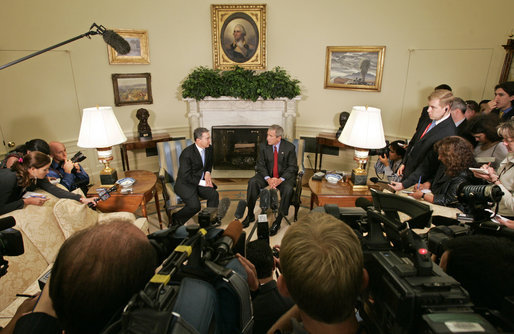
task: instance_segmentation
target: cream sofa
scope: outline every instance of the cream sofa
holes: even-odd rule
[[[0,278],[0,326],[4,326],[14,314],[18,307],[25,298],[16,297],[17,293],[33,294],[39,291],[37,279],[50,269],[60,247],[65,239],[77,231],[99,223],[108,223],[116,218],[132,222],[147,235],[149,230],[147,218],[136,218],[134,214],[126,212],[110,213],[100,213],[91,209],[77,201],[69,199],[59,199],[38,189],[38,193],[43,193],[50,198],[43,206],[29,205],[22,209],[13,211],[0,217],[14,216],[16,223],[15,228],[21,232],[25,249],[24,254],[14,257],[3,257],[9,261],[8,273]]]

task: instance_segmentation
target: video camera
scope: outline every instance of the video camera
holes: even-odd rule
[[[72,163],[79,163],[87,158],[86,155],[85,157],[81,151],[79,151],[70,159]]]
[[[110,325],[103,333],[107,334],[118,333],[212,333],[215,328],[215,333],[251,333],[253,326],[253,319],[250,292],[246,280],[246,272],[234,255],[237,251],[243,253],[239,248],[244,246],[243,227],[238,217],[224,230],[217,228],[216,221],[222,219],[228,209],[227,202],[222,200],[218,209],[217,218],[213,220],[214,224],[202,227],[196,224],[185,227],[174,226],[151,234],[147,237],[155,248],[162,263],[159,270],[141,291],[133,296],[124,309],[120,319]],[[210,218],[213,210],[207,210]]]
[[[494,328],[478,314],[474,313],[473,305],[467,292],[460,284],[432,262],[423,238],[412,230],[412,228],[425,228],[431,225],[432,211],[428,205],[412,199],[371,189],[373,202],[360,197],[355,203],[366,212],[359,222],[354,222],[354,228],[361,241],[364,257],[364,265],[368,272],[370,279],[367,297],[361,301],[360,314],[372,333],[449,333],[448,323],[467,328],[471,331],[477,329],[494,332]],[[411,218],[401,222],[399,212]],[[344,213],[345,209],[339,210]]]
[[[384,156],[389,157],[389,145],[390,143],[387,139],[385,147],[378,149],[370,149],[368,155],[371,156]]]
[[[4,276],[7,272],[8,266],[8,261],[3,258],[5,256],[16,256],[20,255],[24,253],[24,247],[22,235],[19,231],[12,228],[16,224],[15,219],[11,216],[3,218],[0,219],[0,277]]]

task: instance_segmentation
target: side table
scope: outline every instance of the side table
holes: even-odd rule
[[[335,184],[328,183],[324,178],[320,181],[313,180],[311,176],[309,180],[309,186],[311,193],[310,209],[312,210],[314,205],[323,206],[326,204],[336,204],[340,207],[355,207],[355,200],[360,197],[363,197],[371,201],[372,197],[371,193],[369,189],[358,191],[354,191],[349,183],[345,182],[339,182]],[[378,188],[378,186],[370,185],[371,188]]]
[[[316,149],[315,160],[314,171],[321,170],[322,162],[322,157],[323,153],[322,150],[323,146],[338,147],[348,147],[341,142],[340,143],[336,137],[336,133],[321,132],[316,138]],[[319,169],[318,166],[318,153],[319,155]]]
[[[148,148],[155,148],[157,142],[168,141],[172,138],[167,134],[154,134],[151,139],[140,141],[139,138],[131,137],[133,138],[128,138],[126,142],[120,144],[120,154],[121,152],[123,171],[130,170],[127,152],[129,150]]]
[[[153,172],[142,170],[124,171],[124,177],[130,177],[136,180],[132,187],[133,191],[128,194],[121,194],[121,187],[115,192],[111,193],[111,197],[104,201],[98,201],[97,206],[98,210],[102,212],[115,212],[124,211],[133,213],[140,207],[144,217],[148,218],[146,204],[154,197],[160,227],[162,230],[162,220],[160,211],[158,194],[156,188],[157,177]],[[89,190],[86,197],[93,197],[98,196],[96,189],[101,187],[103,187],[95,183]]]

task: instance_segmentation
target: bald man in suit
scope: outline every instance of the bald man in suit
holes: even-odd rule
[[[282,218],[287,215],[293,192],[296,181],[296,177],[298,170],[295,146],[282,138],[283,132],[283,128],[278,125],[273,125],[268,129],[267,136],[267,143],[260,146],[259,151],[259,156],[256,167],[256,175],[249,180],[247,191],[248,215],[243,221],[243,226],[248,227],[250,223],[255,220],[254,210],[256,201],[262,188],[268,187],[272,189],[277,189],[280,191],[281,199],[278,216],[270,228],[270,235],[275,235],[280,228]],[[275,148],[277,152],[275,161]]]

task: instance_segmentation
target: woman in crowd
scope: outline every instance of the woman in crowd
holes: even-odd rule
[[[406,142],[399,140],[390,143],[388,147],[389,153],[390,154],[378,156],[378,159],[375,165],[375,171],[377,176],[382,179],[386,177],[389,182],[391,177],[396,176],[396,173],[402,162],[402,160],[405,154],[405,150]],[[397,182],[397,179],[392,180]]]
[[[497,128],[499,121],[497,117],[493,115],[480,115],[469,121],[468,129],[477,142],[478,144],[474,150],[474,155],[476,160],[480,162],[480,158],[494,158],[494,162],[491,162],[490,166],[496,169],[505,158],[508,152],[507,147],[501,143],[502,137],[497,132]]]
[[[512,193],[514,189],[514,120],[509,120],[498,125],[498,134],[503,137],[503,143],[506,147],[508,151],[508,155],[506,157],[500,164],[497,170],[487,165],[483,165],[481,168],[485,170],[488,174],[473,172],[474,176],[485,180],[492,184],[498,185],[504,193],[499,204],[499,208],[498,213],[504,217],[514,220],[514,198]]]
[[[65,198],[74,199],[84,204],[89,203],[95,203],[93,198],[86,198],[74,193],[69,192],[51,184],[46,177],[51,161],[49,156],[38,151],[34,151],[15,161],[10,169],[5,168],[0,170],[0,214],[4,214],[14,210],[21,209],[26,205],[43,205],[49,198],[33,197],[22,198],[27,191],[33,191],[37,188],[40,188],[59,198]]]
[[[446,206],[459,207],[459,203],[457,199],[457,193],[459,186],[463,183],[468,181],[470,176],[469,167],[475,167],[476,162],[473,156],[473,149],[471,144],[466,140],[458,136],[450,136],[439,141],[434,145],[434,149],[437,153],[440,164],[432,181],[419,186],[411,196],[417,199],[421,199],[431,203]],[[429,188],[430,192],[425,191]]]
[[[30,152],[37,151],[41,152],[48,155],[50,154],[50,150],[49,145],[45,140],[41,139],[33,139],[26,142],[25,144],[18,146],[13,150],[8,153],[4,160],[0,161],[0,168],[11,168],[14,162],[21,158],[26,154]]]

